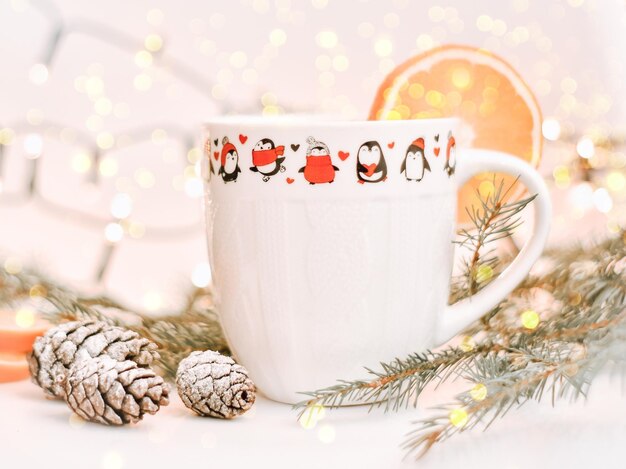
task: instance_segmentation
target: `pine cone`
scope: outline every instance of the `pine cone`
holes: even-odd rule
[[[206,416],[229,419],[233,418],[246,412],[254,404],[256,389],[254,383],[249,379],[247,369],[237,364],[230,358],[213,351],[198,352],[192,353],[180,362],[176,376],[176,382],[179,395],[186,406],[201,416]]]
[[[140,366],[148,366],[159,357],[156,344],[134,332],[120,327],[110,325],[104,322],[88,321],[67,322],[51,329],[43,336],[36,339],[29,357],[29,365],[32,381],[43,389],[46,394],[51,397],[64,398],[65,394],[62,378],[68,374],[69,368],[75,361],[84,358],[93,358],[102,355],[107,355],[118,361],[132,360]]]
[[[66,401],[71,409],[84,419],[108,425],[120,425],[139,422],[145,414],[155,414],[163,406],[168,405],[169,387],[151,368],[140,367],[133,361],[118,361],[105,355],[96,358],[81,359],[72,366],[65,382]]]

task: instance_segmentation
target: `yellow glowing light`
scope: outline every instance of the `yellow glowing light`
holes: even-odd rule
[[[128,232],[131,237],[135,239],[138,239],[143,237],[145,233],[146,230],[144,225],[138,222],[131,222],[128,227]]]
[[[576,146],[576,150],[579,156],[583,158],[589,159],[594,155],[595,151],[595,146],[592,140],[587,137],[582,137],[578,142]]]
[[[491,29],[492,34],[493,34],[500,37],[504,35],[507,31],[507,26],[506,24],[503,20],[497,19],[493,21],[493,23]]]
[[[162,296],[158,291],[154,290],[150,290],[144,294],[143,300],[143,304],[146,309],[150,311],[154,311],[158,309],[162,306],[163,302]]]
[[[335,440],[336,434],[336,430],[332,425],[328,424],[323,424],[325,425],[321,425],[317,433],[318,439],[323,443],[327,444],[331,443]]]
[[[43,85],[47,81],[49,74],[48,68],[43,64],[38,63],[32,66],[29,71],[29,79],[33,84],[38,85]]]
[[[561,88],[563,92],[569,94],[573,94],[576,92],[577,88],[577,83],[574,79],[570,77],[565,77],[561,82]]]
[[[338,42],[338,38],[336,33],[332,31],[320,31],[316,36],[316,42],[320,47],[328,49],[332,49],[336,46]]]
[[[431,6],[433,7],[429,8],[428,13],[429,19],[433,22],[439,22],[443,20],[445,16],[445,12],[443,8],[439,6]]]
[[[139,91],[146,91],[150,89],[152,85],[152,78],[145,73],[141,73],[136,75],[133,82],[134,87]]]
[[[307,429],[311,429],[315,427],[319,421],[323,419],[325,415],[325,409],[323,405],[319,404],[308,405],[307,407],[299,418],[299,422],[302,428]]]
[[[42,297],[46,297],[47,295],[47,290],[43,285],[37,284],[31,287],[29,291],[29,296],[32,298]]]
[[[444,106],[446,101],[445,95],[438,91],[434,90],[430,90],[426,92],[425,99],[428,105],[436,108],[440,108]]]
[[[72,159],[71,166],[72,170],[78,173],[85,173],[91,168],[92,164],[92,160],[89,154],[85,152],[79,152],[74,155]]]
[[[452,82],[455,87],[459,89],[466,89],[470,86],[471,82],[471,76],[469,72],[466,68],[462,67],[457,67],[459,68],[454,69],[452,73]]]
[[[332,61],[333,67],[336,71],[341,72],[345,71],[348,69],[349,65],[349,60],[347,56],[343,55],[338,55],[334,57]]]
[[[248,58],[244,51],[236,51],[230,55],[229,62],[232,67],[237,68],[244,68],[248,61]]]
[[[151,65],[153,61],[153,57],[151,53],[145,50],[140,50],[142,51],[137,52],[135,56],[135,64],[141,68],[145,68]]]
[[[213,98],[220,100],[224,99],[227,95],[227,89],[224,85],[220,84],[217,84],[212,87],[211,93]]]
[[[472,351],[475,347],[475,343],[474,339],[470,336],[464,336],[459,346],[463,351],[468,352]]]
[[[536,329],[539,323],[540,319],[538,314],[533,310],[526,310],[520,316],[523,327],[527,329],[532,330]]]
[[[163,44],[163,39],[157,34],[149,34],[144,41],[144,45],[147,50],[151,52],[157,52],[162,48]]]
[[[488,281],[492,278],[494,273],[492,267],[486,264],[482,264],[477,268],[476,273],[476,281],[479,283],[483,283]]]
[[[548,140],[555,141],[559,139],[561,131],[561,127],[559,122],[553,118],[545,118],[542,124],[542,133],[544,137]]]
[[[34,325],[36,317],[35,311],[29,307],[22,307],[15,313],[15,324],[19,327],[25,329],[32,327]]]
[[[90,98],[94,98],[100,96],[104,91],[104,84],[101,78],[96,76],[92,76],[87,78],[84,85],[84,88]]]
[[[606,184],[609,190],[615,192],[619,192],[623,190],[626,186],[626,179],[622,172],[616,171],[611,171],[606,178]]]
[[[374,34],[375,30],[375,26],[368,22],[363,22],[358,25],[357,29],[357,33],[358,33],[360,37],[367,38],[371,37]]]
[[[153,130],[151,134],[151,138],[152,142],[156,144],[160,144],[164,143],[167,139],[167,133],[164,129],[160,129],[158,128]]]
[[[146,19],[149,24],[153,26],[158,26],[162,23],[164,16],[163,12],[161,10],[157,9],[151,9],[147,14]]]
[[[393,49],[393,44],[391,40],[387,38],[380,38],[375,41],[374,46],[374,51],[377,56],[382,57],[387,57],[392,53]]]
[[[569,168],[565,166],[556,166],[553,171],[553,175],[555,183],[558,188],[565,188],[569,186],[571,179]]]
[[[32,125],[38,125],[42,123],[44,118],[44,114],[42,110],[40,109],[35,108],[27,111],[26,118],[28,122]]]
[[[569,5],[575,8],[582,6],[584,2],[584,0],[567,0]]]
[[[154,187],[156,182],[155,175],[149,170],[144,168],[140,168],[135,172],[134,176],[135,180],[140,187],[144,189],[148,189]]]
[[[104,149],[108,149],[112,148],[115,143],[115,140],[113,136],[110,132],[105,131],[99,133],[96,138],[96,143],[99,148]]]
[[[434,47],[435,46],[435,42],[432,36],[431,36],[427,34],[419,34],[416,40],[416,43],[418,48],[423,51],[428,50]]]
[[[18,258],[14,257],[8,257],[5,261],[3,266],[6,272],[14,275],[20,273],[22,270],[22,263]]]
[[[99,166],[99,171],[102,176],[107,177],[111,177],[117,174],[119,166],[117,160],[112,157],[105,157],[100,161]]]
[[[449,414],[449,420],[452,425],[458,428],[462,428],[467,424],[468,420],[468,415],[465,410],[461,408],[457,408],[452,410]]]
[[[0,144],[3,145],[11,145],[13,142],[15,138],[15,132],[10,128],[3,128],[1,129],[0,130]]]
[[[287,40],[287,36],[286,32],[282,29],[276,28],[278,29],[273,29],[270,33],[269,38],[270,44],[276,47],[279,47],[285,44]]]
[[[109,115],[112,111],[113,105],[110,99],[104,97],[100,97],[95,101],[94,105],[94,109],[96,113],[102,116]]]
[[[493,20],[490,16],[486,15],[481,15],[477,18],[476,23],[476,25],[479,30],[483,32],[487,32],[491,30],[493,26]]]
[[[409,96],[414,99],[418,99],[424,96],[424,88],[421,84],[417,83],[413,83],[409,86],[408,90]]]
[[[69,422],[70,427],[75,428],[80,428],[86,424],[86,421],[79,416],[78,414],[72,413],[69,418],[68,422]]]
[[[472,387],[472,388],[469,392],[471,397],[476,401],[481,401],[485,399],[487,395],[487,388],[484,384],[480,383],[479,383]]]
[[[481,197],[486,198],[490,196],[494,192],[495,188],[493,182],[488,180],[487,180],[480,182],[479,188],[479,192],[481,196]]]

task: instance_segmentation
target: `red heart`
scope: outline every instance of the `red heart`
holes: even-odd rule
[[[338,154],[339,158],[343,161],[345,161],[350,155],[350,153],[348,152],[339,151]]]
[[[248,138],[247,136],[240,134],[239,137],[239,141],[242,143],[240,144],[245,144]]]
[[[389,149],[393,149],[395,144],[395,142],[391,142],[387,144],[387,145]]]
[[[440,152],[440,147],[434,147],[434,152],[436,157],[438,157]]]
[[[215,159],[217,160],[219,157],[219,151],[214,151],[213,154]]]
[[[292,178],[287,177],[286,180],[287,184],[292,184],[294,181],[294,179]]]
[[[373,163],[369,165],[363,165],[367,170],[366,175],[369,177],[371,177],[374,173],[376,169],[377,165],[376,163]]]

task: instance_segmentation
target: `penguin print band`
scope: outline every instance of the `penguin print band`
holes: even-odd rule
[[[239,143],[233,143],[227,136],[205,140],[203,149],[208,162],[208,179],[218,175],[225,184],[236,183],[242,173],[242,167],[247,167],[250,172],[257,174],[263,182],[268,182],[286,171],[288,166],[297,172],[297,176],[283,178],[288,185],[294,183],[298,178],[305,183],[312,185],[332,184],[338,178],[352,177],[356,183],[363,185],[384,183],[390,178],[400,177],[408,183],[418,183],[428,177],[433,170],[432,161],[440,158],[444,159],[443,170],[449,179],[454,175],[456,167],[456,140],[450,130],[443,138],[438,134],[431,139],[433,143],[430,149],[425,136],[419,136],[403,147],[396,147],[395,142],[386,143],[384,150],[378,140],[368,140],[361,144],[356,151],[353,164],[349,164],[350,152],[341,150],[334,154],[326,143],[310,135],[304,143],[289,143],[291,152],[286,156],[286,145],[277,145],[273,138],[262,138],[253,144],[245,135],[239,135]],[[390,169],[389,161],[400,161],[399,169]]]

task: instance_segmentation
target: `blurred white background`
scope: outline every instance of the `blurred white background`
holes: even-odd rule
[[[0,121],[0,255],[16,265],[35,265],[60,279],[91,290],[106,290],[136,307],[157,310],[178,304],[190,281],[204,286],[209,280],[203,234],[201,202],[202,186],[196,170],[201,153],[197,136],[203,119],[219,113],[248,112],[322,111],[365,118],[379,83],[392,68],[419,52],[443,43],[462,43],[483,47],[500,55],[516,67],[538,96],[545,116],[556,119],[564,133],[606,138],[623,132],[625,119],[626,14],[623,0],[490,0],[486,1],[344,0],[121,1],[87,2],[76,0],[1,0],[0,5],[0,52],[2,57]]]

